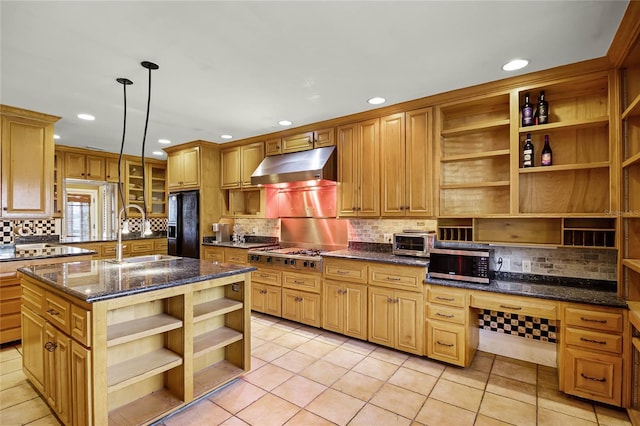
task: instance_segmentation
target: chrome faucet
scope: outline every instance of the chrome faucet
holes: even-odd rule
[[[150,224],[146,221],[146,216],[143,210],[140,206],[134,204],[126,205],[120,210],[118,217],[118,235],[116,249],[116,262],[122,262],[122,255],[123,249],[122,240],[122,236],[125,226],[126,228],[126,233],[128,233],[128,222],[125,222],[124,226],[120,224],[122,220],[122,216],[126,209],[130,208],[134,208],[140,211],[142,220],[142,226],[141,235],[147,235],[151,234]]]

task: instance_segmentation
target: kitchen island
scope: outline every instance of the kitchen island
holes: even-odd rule
[[[22,275],[23,371],[63,423],[72,425],[147,424],[159,419],[234,379],[250,369],[250,273],[253,267],[165,256],[129,259],[121,264],[106,260],[97,260],[25,267],[18,270]]]

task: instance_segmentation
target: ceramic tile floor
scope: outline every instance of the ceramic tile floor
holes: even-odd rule
[[[469,369],[463,369],[436,362],[266,315],[254,314],[252,321],[252,370],[243,377],[195,404],[161,422],[161,426],[188,425],[369,425],[383,426],[400,425],[631,425],[625,411],[591,403],[565,395],[557,390],[557,371],[552,368],[485,353],[478,353]],[[20,346],[0,350],[0,425],[59,425],[45,404],[27,382],[21,371]]]

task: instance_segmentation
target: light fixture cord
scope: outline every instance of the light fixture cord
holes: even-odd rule
[[[146,215],[150,213],[147,211],[146,188],[146,178],[145,155],[145,147],[149,116],[150,103],[151,93],[151,67],[148,70],[148,92],[147,107],[145,123],[142,145],[142,166],[143,188],[143,209]],[[143,229],[145,225],[144,222],[142,225]]]
[[[119,157],[118,162],[118,190],[121,202],[123,207],[125,207],[125,201],[123,189],[122,176],[121,178],[122,162],[123,152],[125,140],[126,126],[127,104],[126,89],[127,84],[123,83],[124,103],[124,107],[123,130],[122,139]],[[124,220],[127,221],[127,212],[125,208],[124,213]],[[122,226],[119,223],[118,226]]]

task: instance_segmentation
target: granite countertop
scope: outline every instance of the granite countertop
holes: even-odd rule
[[[110,237],[102,237],[79,240],[78,238],[70,237],[60,237],[60,244],[72,244],[108,242],[113,242],[117,241],[117,235]],[[150,235],[145,235],[138,231],[139,232],[131,232],[128,234],[122,234],[122,241],[131,240],[154,239],[167,238],[167,231],[155,231]]]
[[[561,277],[550,277],[544,282],[535,282],[527,281],[516,276],[512,277],[504,273],[498,275],[496,280],[492,280],[489,284],[482,284],[427,277],[424,283],[460,288],[490,292],[569,302],[580,303],[622,308],[628,308],[626,301],[618,296],[615,290],[615,282],[587,280]]]
[[[0,262],[5,262],[31,260],[51,258],[68,257],[88,255],[96,254],[96,251],[84,249],[77,247],[63,245],[47,244],[47,247],[39,248],[16,249],[16,246],[7,246],[0,249]]]
[[[187,258],[173,258],[173,259],[140,263],[118,264],[104,260],[81,261],[50,265],[38,265],[25,267],[17,269],[22,273],[49,285],[78,299],[89,303],[177,286],[254,271],[255,267],[223,263],[202,261],[197,259]]]
[[[399,265],[427,267],[429,263],[429,258],[422,258],[406,256],[400,256],[387,252],[383,252],[360,250],[346,249],[344,250],[340,250],[324,252],[322,254],[323,257],[343,258],[348,259],[369,261]]]

